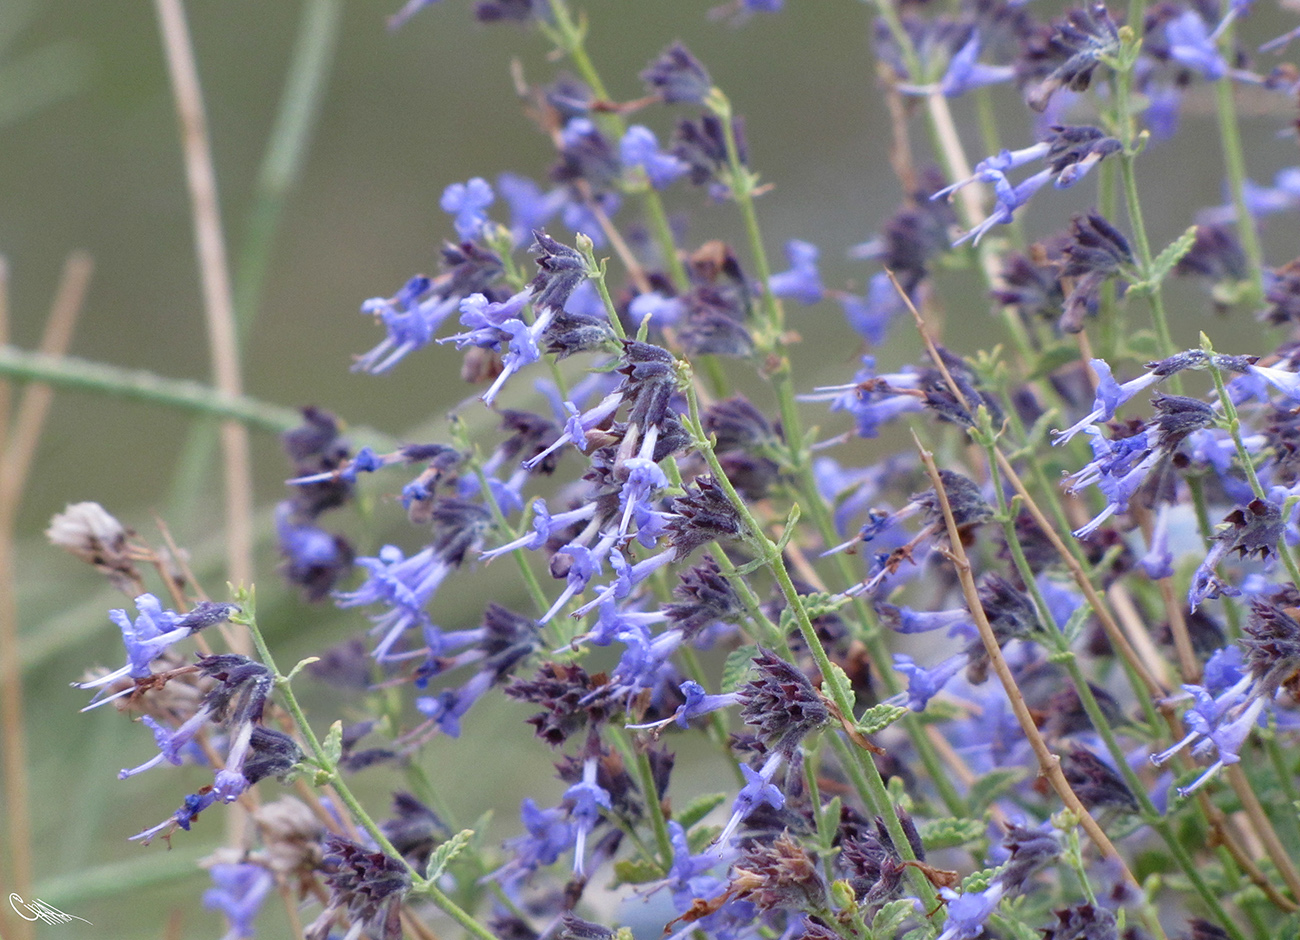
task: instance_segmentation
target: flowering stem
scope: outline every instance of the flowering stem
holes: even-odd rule
[[[1233,441],[1240,462],[1253,492],[1258,499],[1268,501],[1268,496],[1255,470],[1252,457],[1241,436],[1241,424],[1239,416],[1224,383],[1221,371],[1214,359],[1213,350],[1207,337],[1202,333],[1202,347],[1209,355],[1209,367],[1220,403],[1224,412],[1226,427]],[[1275,552],[1281,559],[1293,584],[1300,587],[1300,571],[1284,536],[1279,536]]]
[[[835,677],[839,671],[830,660],[784,563],[779,547],[768,538],[743,499],[733,487],[703,431],[697,396],[688,382],[686,394],[690,413],[690,421],[700,452],[710,467],[715,481],[723,490],[742,522],[746,541],[752,545],[777,582],[806,645],[822,678],[822,690],[848,720],[852,720],[854,709],[851,690],[844,688]],[[861,772],[861,783],[866,789],[863,795],[872,811],[882,816],[896,847],[904,859],[915,860],[898,815],[874,761],[860,748],[850,746],[833,733],[829,737],[847,768],[857,766]],[[919,869],[909,866],[913,882],[927,909],[932,909],[939,901],[934,887]]]
[[[798,410],[789,359],[784,349],[781,305],[768,289],[770,269],[753,200],[752,188],[755,178],[741,162],[733,128],[730,103],[720,91],[713,89],[708,104],[722,122],[731,174],[733,194],[741,211],[762,288],[768,329],[755,337],[761,351],[768,352],[774,362],[768,373],[776,394],[791,470],[798,484],[800,509],[809,513],[824,543],[832,546],[837,540],[834,523],[817,488]],[[934,747],[919,723],[910,716],[902,722],[949,810],[955,814],[965,813],[965,802],[944,770]],[[862,638],[890,694],[900,690],[892,671],[879,666],[890,661],[872,612],[860,598],[854,598],[858,622],[864,626]],[[856,580],[844,556],[836,555],[846,586]],[[743,506],[743,501],[733,494],[732,498]]]
[[[1153,256],[1143,217],[1136,179],[1136,162],[1139,151],[1133,133],[1131,84],[1132,76],[1131,67],[1115,72],[1116,111],[1119,134],[1123,146],[1119,156],[1120,170],[1127,213],[1129,217],[1140,276],[1144,281],[1151,282]],[[1152,283],[1147,295],[1162,357],[1172,356],[1176,351],[1163,302],[1161,283]],[[1175,394],[1181,394],[1181,377],[1176,373],[1168,380]]]
[[[412,893],[427,895],[434,904],[479,940],[496,940],[494,935],[467,913],[432,882],[425,879],[395,847],[352,792],[339,772],[337,765],[327,753],[311,727],[292,689],[291,680],[280,672],[256,622],[254,593],[250,590],[238,592],[237,601],[242,609],[242,613],[231,617],[247,627],[259,659],[274,673],[276,688],[308,747],[312,761],[328,778],[329,783],[348,810],[353,820],[367,832],[382,852],[405,867],[412,881]]]
[[[603,101],[610,100],[607,90],[585,47],[585,30],[575,23],[565,0],[548,0],[554,20],[554,27],[545,30],[562,53],[567,55],[581,77],[590,87],[597,98]],[[662,199],[654,187],[648,187],[641,192],[643,204],[650,219],[650,226],[673,282],[678,289],[683,291],[689,286],[689,279],[684,265],[677,251]],[[621,139],[627,127],[618,113],[610,112],[598,116]]]
[[[673,861],[673,850],[660,797],[656,787],[652,769],[647,751],[632,744],[630,748],[633,756],[633,763],[649,814],[651,824],[664,872],[668,871]]]

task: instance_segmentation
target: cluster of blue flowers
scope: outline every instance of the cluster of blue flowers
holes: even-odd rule
[[[431,737],[491,738],[475,707],[493,692],[528,707],[534,736],[556,753],[556,799],[524,798],[516,833],[497,849],[471,841],[412,794],[396,793],[394,819],[356,831],[358,805],[321,800],[309,835],[263,826],[256,852],[215,866],[209,899],[244,937],[270,887],[296,877],[326,900],[307,936],[396,937],[431,904],[477,938],[613,938],[608,916],[706,940],[1043,937],[1059,940],[1293,935],[1300,899],[1297,760],[1279,743],[1296,731],[1300,684],[1300,345],[1233,355],[1175,346],[1161,296],[1168,276],[1208,281],[1214,301],[1292,328],[1300,321],[1300,261],[1262,270],[1257,220],[1300,208],[1294,168],[1267,189],[1230,177],[1228,206],[1206,203],[1182,237],[1154,251],[1138,206],[1080,213],[1037,242],[1024,242],[1021,209],[1044,190],[1098,185],[1101,206],[1137,198],[1133,165],[1177,132],[1179,101],[1196,86],[1246,85],[1283,98],[1300,94],[1294,65],[1261,72],[1237,37],[1251,4],[1136,4],[1127,16],[1094,2],[1050,18],[1016,2],[876,5],[882,83],[903,116],[929,117],[940,168],[908,168],[901,207],[849,256],[873,263],[864,292],[823,282],[817,244],[788,240],[786,270],[772,271],[763,248],[745,128],[701,62],[675,42],[643,70],[644,99],[605,101],[584,51],[568,74],[530,93],[557,152],[546,185],[511,173],[450,184],[441,199],[451,224],[439,271],[361,305],[384,335],[352,368],[376,375],[463,354],[462,374],[500,421],[500,435],[354,450],[333,416],[311,407],[283,440],[293,471],[275,515],[283,574],[309,600],[365,612],[368,638],[333,650],[307,673],[332,684],[414,690],[310,756],[317,771],[341,776],[417,766]],[[262,722],[276,675],[269,665],[229,653],[182,660],[170,648],[235,611],[217,603],[174,614],[144,594],[136,621],[117,610],[129,664],[80,685],[142,712],[161,753],[122,777],[191,755],[197,742],[223,766],[176,814],[136,839],[190,826],[199,812],[305,760],[294,739]],[[878,368],[879,348],[910,312],[930,321],[949,266],[977,267],[1008,329],[1006,350],[965,355],[932,342],[914,365]],[[791,371],[784,303],[842,307],[846,331],[866,344],[861,368],[842,386],[802,387]],[[319,520],[346,505],[367,474],[402,472],[401,503],[419,538],[363,556]],[[1036,114],[1036,140],[967,165],[948,108],[966,94],[990,107],[998,94]],[[531,610],[509,609],[493,596],[475,623],[449,623],[439,594],[467,567],[505,571],[515,555]],[[736,205],[754,238],[743,250],[669,224],[665,199],[689,199],[692,185],[710,202]],[[478,19],[527,23],[572,55],[584,34],[561,0],[479,0]],[[678,740],[707,736],[734,786],[716,795],[684,792],[673,780]],[[466,787],[465,768],[423,770],[424,785]],[[740,0],[718,11],[735,21],[782,4]],[[768,386],[744,396],[733,385],[748,365]],[[412,0],[393,23],[439,14]],[[901,424],[926,444],[902,446]],[[165,698],[186,683],[188,705]]]

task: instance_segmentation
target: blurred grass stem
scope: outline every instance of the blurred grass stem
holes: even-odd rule
[[[32,828],[29,814],[28,767],[19,640],[15,559],[15,524],[32,460],[52,402],[53,390],[45,384],[28,385],[12,416],[0,411],[0,556],[0,721],[4,728],[4,780],[8,809],[7,814],[10,864],[9,877],[16,894],[30,897],[33,874],[32,851]],[[68,257],[41,342],[43,354],[61,356],[69,347],[93,268],[90,257],[76,251]],[[0,338],[8,333],[7,271],[0,271]],[[31,937],[29,922],[20,917],[15,922],[17,937]],[[12,399],[6,382],[4,405],[8,406]]]
[[[243,352],[259,310],[284,208],[300,177],[320,113],[321,102],[332,70],[343,7],[342,0],[304,0],[277,114],[258,171],[252,202],[238,246],[233,279],[234,312],[239,349]],[[178,459],[169,501],[169,517],[176,521],[196,520],[194,510],[207,491],[218,434],[208,421],[193,426]]]
[[[195,238],[214,383],[228,397],[239,397],[242,386],[233,301],[209,138],[195,59],[181,0],[154,0],[181,130],[181,141],[193,212]],[[248,431],[240,422],[226,419],[220,429],[225,485],[225,518],[227,537],[227,567],[230,580],[239,585],[252,583],[252,530],[253,499]],[[249,653],[247,638],[241,638],[236,653]]]

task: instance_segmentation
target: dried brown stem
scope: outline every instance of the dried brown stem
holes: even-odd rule
[[[181,130],[181,142],[192,208],[194,231],[214,384],[225,396],[240,396],[242,385],[233,299],[208,132],[200,84],[182,0],[154,0]],[[248,432],[241,423],[225,420],[220,429],[225,487],[225,516],[227,540],[227,566],[230,579],[237,584],[252,584],[252,526],[253,499]],[[244,654],[251,652],[251,642],[240,632],[235,651]]]
[[[913,432],[914,441],[940,504],[948,534],[950,549],[947,553],[954,566],[970,612],[979,632],[992,666],[1006,693],[1018,722],[1036,756],[1040,771],[1103,855],[1114,859],[1126,880],[1140,888],[1140,884],[1127,866],[1123,858],[1074,791],[1061,769],[1059,757],[1052,753],[1039,731],[1000,647],[980,600],[969,559],[961,542],[961,535],[932,455]]]
[[[14,543],[16,518],[31,465],[49,410],[54,391],[47,385],[34,383],[25,388],[12,417],[0,411],[0,440],[5,446],[0,458],[0,721],[4,729],[4,782],[10,808],[8,814],[10,873],[16,894],[30,896],[33,870],[31,821],[29,812],[28,767],[19,640]],[[41,342],[41,352],[55,357],[67,353],[93,266],[89,256],[75,251],[67,260]],[[16,932],[19,937],[31,936],[31,929],[24,919]],[[7,301],[0,312],[1,330],[7,333]]]

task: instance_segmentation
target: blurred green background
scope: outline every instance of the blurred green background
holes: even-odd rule
[[[554,155],[513,94],[509,65],[517,58],[531,82],[549,81],[556,70],[540,37],[523,28],[477,25],[463,0],[436,3],[394,34],[384,27],[397,1],[345,3],[331,73],[303,172],[286,205],[244,357],[246,393],[281,405],[315,404],[406,440],[431,440],[447,409],[471,393],[458,379],[459,357],[448,348],[417,352],[384,377],[351,374],[349,358],[377,343],[381,330],[356,312],[366,297],[391,294],[415,271],[435,272],[437,246],[453,231],[437,200],[447,184],[511,170],[542,179]],[[19,577],[38,886],[45,899],[95,924],[41,929],[57,937],[219,936],[225,928],[197,902],[206,879],[124,890],[119,870],[86,871],[143,860],[141,871],[178,871],[221,839],[221,810],[210,811],[168,857],[163,843],[142,850],[125,837],[166,817],[201,780],[202,771],[166,769],[120,783],[115,772],[148,756],[150,737],[110,708],[79,716],[86,694],[67,687],[91,663],[120,663],[120,643],[103,610],[125,604],[78,563],[45,545],[39,533],[65,503],[96,499],[153,541],[155,512],[192,551],[207,590],[220,597],[220,483],[215,460],[199,507],[177,517],[171,492],[190,420],[162,408],[73,393],[58,394],[19,516]],[[151,4],[0,0],[0,251],[9,261],[13,343],[35,347],[65,257],[72,248],[89,251],[97,267],[71,353],[174,378],[210,380],[190,217],[172,100]],[[590,0],[591,50],[615,98],[640,96],[639,71],[674,38],[686,41],[747,120],[751,163],[774,188],[759,203],[766,239],[778,270],[785,240],[800,237],[820,244],[826,285],[861,289],[876,268],[846,259],[846,248],[868,239],[901,199],[887,161],[889,129],[869,52],[870,7],[849,1],[791,2],[781,15],[754,17],[739,27],[709,20],[709,0]],[[230,255],[237,259],[303,5],[230,0],[190,3],[188,12],[205,94]],[[509,746],[528,710],[493,701],[474,710],[463,741],[435,740],[425,765],[451,769],[444,790],[466,823],[481,811],[484,779],[499,784],[498,834],[511,833],[522,794],[553,803],[561,789],[540,793]],[[1151,151],[1141,168],[1153,242],[1161,246],[1188,225],[1197,206],[1219,201],[1220,161],[1207,108],[1182,137]],[[260,612],[283,665],[320,651],[362,626],[357,615],[304,606],[278,584],[273,547],[263,544],[258,565]],[[861,351],[833,303],[790,308],[789,325],[804,337],[795,367],[800,388],[850,380]],[[992,344],[1000,336],[971,274],[951,272],[942,293],[949,340],[961,351]],[[390,495],[402,482],[383,478],[363,483],[372,500],[366,527],[342,519],[369,549],[389,538],[413,549],[421,543]],[[1295,136],[1277,136],[1288,117],[1271,105],[1246,120],[1253,176],[1264,181],[1295,160]],[[1254,323],[1239,312],[1231,324],[1218,323],[1195,287],[1174,291],[1178,338],[1190,344],[1204,328],[1232,353]],[[735,213],[680,184],[668,196],[670,211],[692,212],[688,244],[719,237],[742,244]],[[1026,216],[1030,232],[1041,236],[1090,203],[1090,187],[1042,194]],[[254,435],[255,475],[264,525],[287,467],[272,436]],[[436,602],[446,624],[477,615],[488,578],[482,574],[446,589]],[[1285,217],[1271,223],[1266,242],[1274,265],[1290,260],[1300,227]],[[903,327],[881,355],[892,366],[914,357],[915,341]],[[1031,120],[1018,112],[1007,118],[1004,137],[1012,147],[1031,140]],[[1250,30],[1263,39],[1288,27],[1289,16],[1265,9]],[[666,139],[678,110],[654,109],[637,116]],[[980,157],[970,107],[955,107],[974,160]],[[310,689],[322,731],[340,706]],[[863,441],[840,456],[867,461],[879,445]],[[385,779],[377,772],[368,782],[380,813]],[[699,768],[689,793],[707,786],[708,768]],[[543,776],[549,754],[530,749]],[[279,935],[273,911],[264,936]],[[523,402],[523,382],[505,403]],[[816,418],[835,432],[838,419]]]

